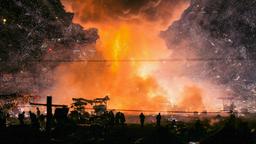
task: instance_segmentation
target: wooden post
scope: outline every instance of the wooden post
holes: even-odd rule
[[[52,114],[52,97],[51,96],[47,96],[47,119],[46,126],[46,130],[49,131],[51,130]]]
[[[46,104],[40,103],[34,103],[30,102],[30,105],[41,106],[46,106],[47,108],[47,114],[46,118],[47,116],[46,127],[46,131],[50,131],[51,129],[53,116],[52,111],[52,107],[63,107],[61,108],[66,107],[66,108],[69,106],[65,105],[52,104],[52,96],[47,96],[47,102]]]

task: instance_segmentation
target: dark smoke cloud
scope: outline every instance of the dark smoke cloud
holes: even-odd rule
[[[193,76],[197,76],[202,79],[210,79],[220,85],[229,92],[231,96],[236,96],[243,100],[248,100],[248,105],[253,104],[251,100],[254,99],[256,86],[255,82],[256,78],[255,72],[256,68],[255,58],[256,32],[256,22],[255,15],[256,11],[255,6],[255,1],[219,0],[221,1],[203,0],[193,0],[190,6],[183,14],[182,18],[171,26],[170,26],[168,30],[162,33],[162,35],[165,39],[170,49],[174,49],[175,53],[182,52],[186,53],[189,58],[201,58],[207,60],[205,61],[198,62],[192,74]],[[210,59],[222,59],[222,61],[215,61]]]
[[[182,4],[183,4],[189,1],[187,0],[82,0],[78,1],[70,0],[63,0],[61,1],[65,4],[69,4],[75,13],[79,15],[81,19],[85,22],[93,22],[98,21],[103,22],[109,19],[127,19],[131,20],[132,19],[137,20],[142,17],[150,21],[157,21],[161,20],[164,21],[168,21],[168,18],[172,17],[174,15],[173,10]]]
[[[59,60],[77,58],[73,53],[73,50],[85,45],[94,44],[98,38],[97,29],[84,30],[80,25],[72,23],[73,14],[65,12],[60,0],[45,0],[31,1],[9,0],[2,0],[0,4],[0,84],[0,94],[19,92],[29,92],[47,87],[51,82],[52,84],[51,71],[60,64],[56,62],[48,63],[42,62],[45,60]],[[45,80],[49,78],[49,81]]]

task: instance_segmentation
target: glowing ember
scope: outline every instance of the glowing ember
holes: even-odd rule
[[[54,50],[52,48],[48,48],[48,52],[50,53]]]
[[[4,18],[3,20],[3,24],[6,24],[7,20],[7,19]]]

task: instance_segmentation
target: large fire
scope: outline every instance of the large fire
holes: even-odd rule
[[[168,7],[159,7],[164,11],[171,11],[172,14],[159,20],[149,20],[142,14],[122,16],[110,15],[110,12],[102,10],[102,6],[92,0],[80,1],[73,2],[68,0],[62,0],[67,11],[71,11],[75,13],[74,22],[80,24],[86,28],[91,27],[98,28],[100,37],[96,44],[97,51],[101,56],[95,57],[99,59],[103,58],[107,62],[90,62],[62,64],[56,71],[57,78],[54,90],[47,91],[54,96],[54,100],[60,103],[65,103],[70,104],[73,97],[83,97],[89,99],[109,95],[111,99],[108,105],[109,108],[120,109],[170,110],[177,108],[184,110],[212,110],[212,107],[205,107],[202,96],[208,93],[201,87],[204,83],[196,84],[187,78],[179,75],[184,69],[182,64],[161,61],[161,59],[171,57],[172,51],[168,50],[164,42],[159,36],[160,31],[164,30],[173,22],[179,18],[184,10],[189,4],[185,2],[181,3],[169,10]],[[153,6],[158,6],[161,1],[156,1]],[[125,14],[130,12],[130,9],[123,12]],[[114,5],[113,9],[118,6]]]

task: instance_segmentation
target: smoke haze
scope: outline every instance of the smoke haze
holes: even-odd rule
[[[93,27],[98,28],[100,37],[95,46],[97,53],[93,59],[112,60],[104,62],[89,62],[64,64],[57,68],[56,73],[57,78],[54,89],[44,92],[54,96],[54,100],[58,102],[70,104],[72,97],[81,97],[90,99],[110,95],[110,99],[109,108],[120,109],[135,109],[158,110],[170,110],[174,108],[185,110],[190,110],[194,109],[199,111],[206,110],[213,110],[217,108],[213,103],[214,101],[209,102],[209,97],[212,97],[207,87],[204,87],[201,80],[192,79],[190,72],[191,71],[184,62],[172,62],[158,61],[154,62],[150,61],[160,59],[174,57],[178,55],[182,57],[186,56],[170,50],[166,47],[165,41],[159,37],[160,31],[164,30],[176,20],[178,20],[181,15],[188,5],[187,1],[178,1],[161,0],[151,1],[147,0],[135,1],[117,0],[105,1],[95,0],[77,1],[63,0],[66,10],[74,12],[75,16],[73,22],[81,24],[84,28]],[[203,82],[210,85],[210,82]],[[186,103],[186,101],[191,101],[191,103]],[[127,61],[119,61],[121,60],[129,60]]]

